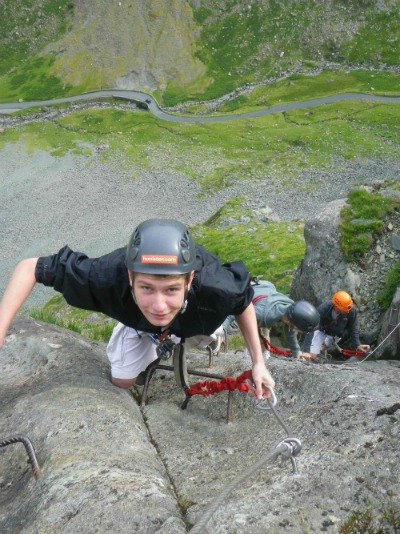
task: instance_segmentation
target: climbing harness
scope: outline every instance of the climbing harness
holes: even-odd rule
[[[169,336],[169,330],[164,330],[161,334],[157,335],[148,333],[147,336],[156,346],[156,352],[158,357],[162,360],[167,360],[171,357],[173,353],[174,343]]]
[[[212,516],[216,511],[224,502],[235,488],[239,486],[257,471],[267,463],[273,462],[281,455],[291,459],[293,470],[293,474],[298,474],[295,458],[301,451],[302,446],[300,440],[292,436],[290,432],[276,411],[274,407],[277,401],[272,388],[269,388],[274,400],[267,399],[273,413],[284,430],[287,434],[286,438],[279,442],[276,448],[261,458],[249,469],[237,476],[225,489],[214,502],[206,511],[201,518],[191,530],[191,534],[204,534],[206,525]]]
[[[3,447],[19,442],[23,443],[29,458],[29,462],[31,465],[34,477],[38,479],[41,473],[41,469],[37,460],[34,448],[29,438],[25,436],[21,435],[14,435],[1,439],[0,437],[0,447]]]
[[[268,296],[263,294],[259,294],[261,295],[255,296],[252,300],[252,304],[254,305],[259,301],[263,299],[268,298]]]

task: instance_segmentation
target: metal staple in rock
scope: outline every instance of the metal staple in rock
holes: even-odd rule
[[[21,435],[13,435],[2,439],[0,439],[0,447],[4,447],[15,443],[20,442],[24,445],[29,458],[29,462],[31,465],[34,477],[38,479],[41,473],[41,469],[37,460],[34,448],[29,438],[25,436]]]

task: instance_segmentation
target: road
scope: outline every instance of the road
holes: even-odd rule
[[[141,104],[157,117],[163,120],[171,122],[196,123],[219,122],[250,118],[258,117],[275,113],[298,109],[302,109],[336,102],[350,100],[365,100],[386,103],[400,103],[400,97],[390,96],[383,96],[359,93],[344,93],[303,101],[275,105],[270,107],[248,112],[228,115],[202,116],[187,116],[179,114],[174,114],[163,111],[153,97],[143,92],[128,90],[101,90],[74,96],[47,100],[27,102],[7,103],[0,104],[0,113],[12,113],[16,111],[30,108],[48,106],[65,103],[71,103],[109,98],[118,98],[135,102]]]

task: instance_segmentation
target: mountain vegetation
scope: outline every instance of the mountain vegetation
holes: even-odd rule
[[[0,134],[0,149],[7,143],[23,142],[29,150],[45,149],[55,157],[71,152],[90,156],[90,146],[108,146],[101,155],[124,167],[132,181],[142,172],[162,164],[201,184],[203,195],[228,187],[238,181],[276,184],[276,189],[313,192],[317,186],[315,176],[319,173],[327,175],[367,161],[396,162],[400,154],[400,106],[396,103],[378,103],[368,99],[368,95],[400,96],[399,60],[400,4],[394,0],[307,0],[299,2],[295,0],[156,0],[150,3],[143,0],[3,0],[1,4],[0,102],[43,100],[107,88],[131,89],[149,92],[164,109],[199,116],[216,113],[232,115],[280,104],[357,91],[366,95],[364,100],[338,102],[243,120],[196,124],[164,123],[150,114],[138,112],[111,100],[108,106],[83,106],[79,109],[65,106],[58,117],[45,121],[43,109],[30,120],[22,121],[31,111],[14,114],[22,119],[17,128],[7,128]],[[304,251],[301,221],[273,221],[253,216],[246,203],[239,199],[225,205],[213,218],[194,230],[198,240],[229,261],[240,255],[254,274],[268,277],[287,292],[294,271]],[[250,232],[257,232],[261,261],[256,262],[248,245]],[[357,233],[350,224],[345,227],[352,240],[346,242],[357,243]],[[398,188],[398,178],[394,173],[389,182],[390,187]],[[279,248],[280,254],[269,253]]]
[[[156,0],[150,3],[140,0],[97,0],[80,2],[68,0],[3,0],[2,7],[0,66],[0,88],[3,102],[17,97],[29,99],[68,95],[103,88],[135,88],[153,92],[163,105],[173,105],[189,100],[207,100],[222,96],[246,85],[273,80],[289,72],[309,72],[318,67],[334,71],[338,68],[397,72],[400,44],[398,39],[400,6],[395,0],[368,1],[310,0],[299,2],[292,0],[250,0],[245,2],[237,0]],[[379,75],[370,90],[379,91]],[[340,79],[334,90],[340,90]]]

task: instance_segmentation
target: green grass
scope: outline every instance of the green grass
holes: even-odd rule
[[[386,3],[378,8],[373,1],[325,2],[282,0],[263,0],[246,4],[235,0],[224,2],[203,1],[198,8],[193,8],[193,16],[197,24],[196,55],[206,67],[206,73],[182,86],[177,78],[166,80],[166,89],[161,85],[155,90],[163,105],[170,106],[189,100],[208,100],[230,92],[249,83],[275,79],[285,73],[301,69],[306,71],[329,62],[341,65],[345,69],[357,65],[366,67],[364,78],[358,82],[366,91],[379,84],[376,78],[368,85],[368,77],[374,76],[369,69],[396,66],[400,55],[400,41],[397,37],[400,29],[399,6],[395,3]],[[52,63],[47,59],[37,68],[34,63],[45,51],[46,45],[54,43],[72,27],[73,2],[69,0],[2,0],[2,12],[0,62],[0,92],[4,101],[12,101],[15,97],[26,100],[39,95],[43,99],[70,94],[76,94],[84,90],[99,88],[105,80],[110,80],[106,72],[91,70],[88,78],[78,78],[83,87],[73,87],[52,76]],[[347,84],[343,73],[330,87],[334,90],[343,90]],[[78,65],[87,51],[84,47],[74,55]],[[376,91],[395,91],[388,82],[385,87],[375,87]],[[118,28],[112,16],[109,27],[112,35]],[[291,93],[290,83],[298,83],[294,76],[284,86]],[[63,51],[57,58],[59,67],[63,67]],[[96,49],[96,36],[91,36],[89,42]],[[226,109],[232,111],[235,104],[229,103]],[[258,97],[269,99],[268,93]],[[114,64],[107,67],[110,73]]]
[[[384,226],[384,217],[395,209],[400,207],[400,200],[388,198],[375,193],[371,193],[364,190],[352,190],[347,198],[348,206],[344,207],[341,213],[340,236],[341,247],[348,262],[357,262],[368,250],[374,242],[376,237],[382,230]]]
[[[257,86],[249,93],[237,97],[218,107],[218,111],[222,113],[236,112],[241,113],[291,102],[303,101],[330,96],[340,93],[364,93],[368,99],[368,94],[391,96],[400,95],[400,76],[396,73],[388,71],[379,72],[359,69],[361,70],[331,70],[322,72],[318,74],[293,74],[282,80],[265,86]]]
[[[32,153],[38,150],[45,150],[55,157],[64,155],[69,152],[75,154],[85,155],[89,157],[91,153],[90,149],[82,143],[82,139],[75,132],[62,129],[54,123],[44,122],[30,123],[23,126],[18,129],[7,129],[5,133],[0,138],[0,150],[6,142],[14,143],[21,142],[28,153]]]
[[[0,48],[0,77],[12,70],[17,70],[20,74],[31,70],[30,66],[26,70],[24,64],[34,58],[48,42],[55,40],[67,30],[69,26],[73,9],[73,3],[69,0],[44,0],[37,2],[30,0],[21,1],[11,0],[2,0],[1,9],[0,40],[2,44]]]
[[[21,139],[29,149],[40,148],[52,151],[54,155],[63,154],[70,150],[87,154],[89,150],[85,143],[109,145],[109,149],[100,153],[103,158],[111,157],[119,161],[134,178],[143,170],[162,165],[185,174],[200,183],[205,194],[218,190],[232,184],[237,180],[265,180],[266,175],[280,187],[292,187],[294,196],[297,189],[312,191],[314,187],[312,180],[303,176],[300,182],[297,178],[303,169],[323,169],[330,166],[332,157],[349,161],[375,158],[396,159],[400,158],[400,104],[379,104],[366,101],[348,101],[313,108],[273,114],[257,118],[205,124],[171,123],[159,120],[147,112],[129,112],[118,109],[93,108],[88,110],[72,113],[53,123],[33,123],[22,125],[17,129],[7,128],[0,138],[0,148],[6,141],[15,142]]]
[[[400,511],[398,507],[391,504],[384,509],[384,510],[377,513],[372,510],[370,506],[363,510],[354,511],[349,517],[349,518],[340,524],[339,529],[339,534],[396,534],[400,529]]]
[[[297,70],[300,62],[303,69],[310,69],[317,65],[331,61],[342,65],[379,66],[383,64],[388,66],[397,65],[400,53],[398,5],[394,5],[390,8],[377,10],[374,2],[340,2],[334,3],[296,2],[285,0],[246,4],[230,1],[217,5],[209,3],[194,10],[194,16],[201,30],[198,46],[197,56],[207,67],[207,77],[213,81],[202,94],[191,92],[189,88],[177,89],[172,83],[163,94],[164,105],[175,105],[182,100],[207,100],[222,96],[246,84],[277,76],[290,70]],[[334,83],[330,89],[341,91],[339,82],[339,89]]]
[[[64,83],[58,78],[48,73],[55,60],[55,56],[50,55],[40,57],[31,59],[23,63],[8,76],[0,78],[0,102],[15,102],[20,100],[29,101],[46,100],[70,95],[79,94],[84,91],[84,87],[73,87]]]
[[[61,295],[58,294],[53,297],[41,308],[37,308],[30,310],[29,315],[34,318],[71,330],[91,339],[103,342],[108,342],[113,329],[117,322],[100,313],[90,312],[69,306]]]
[[[237,198],[228,202],[209,220],[203,224],[193,228],[193,233],[197,242],[214,252],[225,262],[242,260],[252,275],[272,281],[283,293],[289,293],[290,285],[295,270],[304,255],[305,245],[303,234],[303,224],[299,222],[273,222],[259,215],[255,216],[251,210],[245,207],[245,199]]]
[[[392,270],[386,275],[384,287],[378,296],[378,302],[382,310],[387,310],[391,306],[395,292],[400,285],[400,261],[394,265]]]

